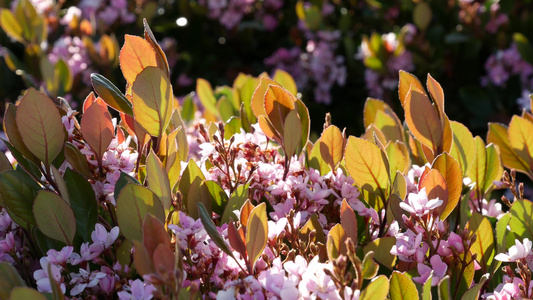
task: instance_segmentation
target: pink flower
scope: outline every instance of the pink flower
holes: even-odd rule
[[[35,271],[33,275],[37,285],[38,291],[42,292],[51,293],[52,291],[50,277],[53,278],[56,282],[60,283],[60,288],[64,294],[67,288],[63,282],[62,284],[62,279],[61,274],[62,268],[59,266],[49,262],[44,256],[40,261],[41,269]],[[48,270],[50,265],[51,276],[49,276]]]
[[[59,251],[52,249],[48,250],[47,254],[47,258],[50,263],[62,264],[67,261],[70,257],[72,253],[74,248],[71,246],[66,246]]]
[[[153,298],[152,293],[156,290],[155,287],[150,284],[145,283],[137,278],[134,282],[130,280],[129,285],[131,286],[125,286],[123,291],[117,293],[120,300],[149,300]]]
[[[532,259],[528,257],[533,256],[532,246],[533,244],[528,238],[525,238],[522,244],[518,239],[515,239],[515,245],[509,248],[509,253],[501,253],[493,257],[497,260],[505,262],[516,262],[520,260],[525,260]]]
[[[89,270],[89,266],[87,266],[87,270],[79,269],[79,273],[70,273],[71,278],[70,285],[76,285],[71,289],[70,293],[73,297],[83,292],[86,288],[90,288],[94,287],[98,285],[100,279],[106,277],[106,273],[96,271],[90,272]]]
[[[433,274],[431,286],[436,286],[439,282],[441,278],[445,276],[448,266],[444,263],[439,255],[435,255],[430,258],[431,267],[421,263],[418,263],[417,267],[420,277],[413,278],[413,281],[423,285],[428,279]]]
[[[94,243],[90,245],[89,248],[92,252],[102,252],[109,247],[115,242],[118,237],[119,233],[119,227],[116,226],[108,232],[102,224],[96,223],[95,230],[91,233],[91,237]]]
[[[420,263],[424,261],[426,253],[429,247],[427,244],[422,242],[422,237],[423,237],[421,233],[416,234],[409,229],[404,233],[400,233],[396,235],[396,244],[391,248],[390,253],[394,255],[397,255],[400,260],[407,262],[412,262],[416,261]]]
[[[430,200],[428,199],[425,187],[417,193],[410,193],[407,198],[408,203],[404,202],[400,203],[400,207],[410,213],[415,215],[419,217],[429,214],[430,211],[442,205],[443,201],[438,199],[438,198]]]

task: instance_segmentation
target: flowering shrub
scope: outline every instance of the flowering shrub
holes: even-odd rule
[[[533,116],[527,112],[514,116],[508,126],[492,122],[485,141],[458,122],[450,121],[445,111],[444,90],[429,74],[425,86],[411,73],[400,71],[399,98],[404,109],[405,127],[390,106],[381,100],[368,98],[363,114],[366,131],[361,137],[349,136],[333,124],[328,113],[320,138],[311,143],[308,107],[298,98],[295,80],[283,70],[256,78],[240,74],[232,86],[213,87],[204,79],[197,80],[198,104],[190,97],[178,101],[173,95],[166,57],[146,24],[144,37],[127,36],[119,56],[120,68],[128,84],[124,93],[102,75],[91,74],[93,90],[80,108],[81,116],[62,97],[56,101],[30,87],[17,104],[7,105],[4,121],[9,153],[0,155],[0,299],[16,299],[116,297],[120,299],[176,298],[181,297],[235,299],[401,299],[405,298],[474,299],[482,296],[488,299],[533,298],[531,271],[533,265],[532,236],[533,204],[523,196],[523,184],[516,181],[517,170],[533,180],[533,146],[528,134],[533,131]],[[508,188],[513,196],[492,199],[494,189]]]

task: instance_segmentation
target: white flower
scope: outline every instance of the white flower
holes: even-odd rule
[[[515,239],[515,245],[509,248],[508,254],[505,253],[501,253],[495,256],[495,259],[500,261],[507,262],[515,262],[521,260],[527,260],[529,256],[533,256],[532,245],[533,247],[533,242],[526,238],[525,238],[522,244],[518,239]]]
[[[430,200],[428,198],[425,187],[417,193],[410,193],[407,198],[408,203],[404,202],[400,203],[400,207],[410,213],[421,217],[428,214],[432,210],[442,205],[443,201],[438,199],[438,198]]]

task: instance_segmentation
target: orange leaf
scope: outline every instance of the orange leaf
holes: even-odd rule
[[[100,160],[114,137],[114,129],[110,114],[106,106],[95,104],[89,106],[89,107],[83,115],[81,122],[81,132],[85,141],[87,142],[98,158]]]
[[[405,100],[410,89],[412,89],[412,85],[419,92],[425,94],[424,89],[424,88],[421,83],[418,79],[417,77],[410,73],[400,70],[399,73],[399,87],[398,91],[400,100],[403,107],[404,106],[405,108]]]
[[[420,188],[421,189],[425,187],[428,198],[429,200],[438,198],[443,201],[442,205],[437,208],[441,213],[445,210],[447,210],[449,195],[448,188],[445,180],[441,173],[437,169],[432,169],[426,175],[421,183]]]
[[[437,106],[438,110],[441,120],[445,120],[444,115],[445,117],[444,102],[444,93],[442,88],[438,82],[429,74],[428,75],[426,84],[430,95],[434,102]]]
[[[16,123],[22,139],[29,151],[39,159],[48,167],[61,151],[65,141],[65,130],[57,107],[50,98],[32,88],[30,88],[23,96],[16,111]]]
[[[435,154],[440,154],[441,150],[443,134],[443,130],[441,122],[437,113],[426,95],[420,92],[415,89],[411,89],[408,93],[404,102],[405,112],[405,119],[409,129],[420,142],[432,149]]]
[[[458,162],[451,156],[445,152],[437,157],[433,163],[432,169],[438,170],[445,180],[447,185],[448,191],[448,203],[441,207],[445,207],[440,217],[441,221],[442,220],[446,219],[456,206],[460,199],[463,183],[463,177],[461,172],[461,168]]]
[[[157,63],[156,54],[149,42],[138,36],[125,35],[125,41],[119,55],[120,66],[125,79],[129,84],[133,84],[138,74],[140,74],[146,67],[150,66],[157,67]]]
[[[255,207],[248,199],[247,202],[246,200],[241,208],[240,217],[240,219],[241,225],[245,227],[247,226],[249,217],[251,212]]]
[[[357,236],[358,232],[357,225],[357,220],[354,212],[352,208],[347,203],[346,199],[343,199],[341,206],[340,217],[342,226],[346,233],[347,237],[351,238],[352,242],[357,245]]]
[[[264,102],[265,111],[267,114],[269,119],[274,127],[279,132],[283,132],[283,128],[284,122],[289,112],[295,109],[295,98],[288,91],[283,88],[279,86],[269,86],[269,87],[265,95]]]
[[[260,115],[267,115],[265,108],[265,97],[266,93],[270,86],[281,86],[273,80],[266,78],[261,78],[259,84],[253,93],[251,100],[251,107],[254,114],[258,119]]]

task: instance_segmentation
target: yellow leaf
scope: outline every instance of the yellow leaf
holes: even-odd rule
[[[338,223],[332,227],[328,234],[327,239],[327,252],[329,260],[332,261],[339,257],[341,255],[347,255],[347,250],[345,242],[348,236],[347,236],[345,231],[340,223]],[[358,241],[354,241],[355,244]]]
[[[516,154],[525,162],[529,165],[529,170],[533,169],[533,123],[529,121],[522,117],[514,115],[509,125],[508,134],[509,140],[511,147]]]
[[[460,123],[455,121],[450,121],[453,132],[453,146],[450,155],[459,163],[461,167],[462,173],[466,175],[469,167],[473,160],[475,155],[475,146],[474,139],[467,127]]]
[[[132,93],[133,111],[135,119],[144,130],[149,134],[153,136],[160,137],[168,125],[172,114],[174,102],[171,83],[169,79],[163,71],[156,67],[147,67],[138,75],[132,87]]]
[[[517,155],[511,147],[510,142],[508,136],[508,129],[505,125],[498,123],[489,123],[488,128],[487,139],[486,137],[487,143],[491,143],[496,145],[499,147],[501,154],[501,158],[505,166],[510,169],[514,169],[518,171],[526,174],[533,179],[533,175],[530,168],[526,162],[521,157]]]
[[[366,140],[350,136],[348,139],[345,154],[346,168],[358,186],[372,193],[378,194],[385,201],[387,197],[390,184],[389,165],[385,155],[378,146]]]
[[[410,89],[412,89],[412,86],[419,92],[425,95],[424,88],[421,83],[418,79],[417,77],[410,73],[400,70],[399,73],[399,89],[398,87],[399,98],[403,107],[405,107],[405,100]]]
[[[337,126],[331,125],[323,131],[320,139],[317,143],[323,160],[328,164],[331,170],[334,170],[336,165],[342,160],[344,148],[344,143],[341,131]]]
[[[266,209],[266,204],[263,202],[257,206],[252,210],[248,219],[247,226],[246,243],[246,247],[249,258],[249,262],[252,270],[254,269],[255,264],[257,260],[263,252],[267,242],[268,234],[268,229]]]
[[[276,69],[273,78],[274,81],[279,83],[287,90],[293,95],[296,96],[297,94],[297,87],[295,82],[292,76],[287,72],[281,69]]]

